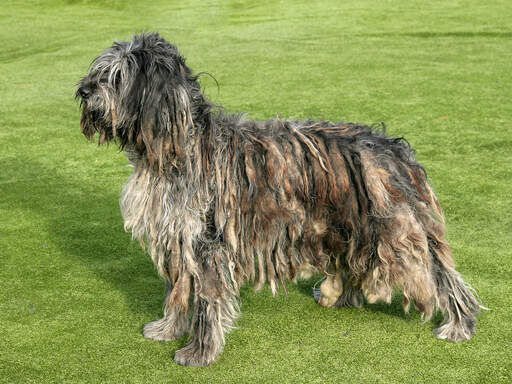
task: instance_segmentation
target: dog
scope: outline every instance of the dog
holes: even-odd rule
[[[425,170],[415,159],[414,152],[405,140],[386,136],[384,129],[351,123],[283,120],[253,121],[242,115],[229,114],[209,101],[202,93],[198,78],[185,63],[177,48],[155,33],[135,35],[132,42],[116,42],[95,59],[88,75],[79,82],[76,98],[80,100],[82,133],[90,140],[98,132],[99,144],[116,141],[135,168],[123,190],[120,204],[125,228],[146,247],[166,287],[163,318],[145,325],[143,332],[145,338],[168,341],[190,334],[189,344],[176,352],[174,358],[177,363],[189,366],[207,366],[217,360],[239,313],[239,287],[251,281],[258,291],[268,282],[274,295],[282,288],[286,293],[286,282],[317,272],[326,276],[313,296],[322,307],[361,307],[363,303],[390,302],[394,286],[402,290],[406,312],[412,300],[426,321],[439,309],[445,317],[435,332],[438,338],[456,342],[470,339],[476,330],[476,317],[481,306],[474,292],[455,269],[451,251],[445,235],[445,218],[440,204],[428,182]]]

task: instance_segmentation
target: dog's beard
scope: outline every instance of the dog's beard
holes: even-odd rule
[[[105,118],[105,114],[101,111],[97,109],[89,109],[87,105],[83,105],[82,108],[81,126],[82,132],[90,141],[94,136],[97,132],[99,135],[99,144],[101,145],[106,141],[108,142],[114,139],[114,134],[112,124],[109,119]]]

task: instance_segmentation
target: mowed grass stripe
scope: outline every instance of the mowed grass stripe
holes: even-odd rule
[[[512,10],[507,1],[406,1],[199,1],[63,1],[4,1],[0,10],[0,167],[0,383],[111,383],[184,382],[213,383],[328,382],[367,383],[508,382],[512,380],[512,285],[512,210],[509,196],[512,174],[511,110]],[[483,303],[491,309],[479,317],[479,329],[473,340],[457,345],[437,340],[431,332],[435,324],[423,324],[416,311],[403,315],[400,292],[390,305],[368,305],[361,309],[321,309],[313,301],[310,291],[315,279],[288,288],[289,296],[272,297],[268,288],[256,295],[249,286],[241,291],[243,313],[218,363],[205,369],[183,368],[172,362],[173,353],[187,343],[185,338],[165,344],[142,339],[142,325],[160,316],[164,289],[148,256],[123,231],[118,201],[121,189],[130,172],[123,154],[114,147],[100,148],[86,142],[79,131],[79,111],[74,99],[75,86],[95,56],[115,40],[127,40],[142,30],[156,31],[177,44],[193,69],[212,73],[219,85],[205,75],[201,81],[209,98],[233,112],[249,112],[251,118],[287,117],[386,123],[390,134],[408,138],[426,168],[447,215],[448,236],[461,274],[479,293]]]

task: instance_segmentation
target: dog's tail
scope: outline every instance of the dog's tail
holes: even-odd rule
[[[442,244],[438,244],[435,240],[429,238],[429,250],[433,260],[432,273],[437,288],[436,297],[438,306],[443,313],[444,318],[439,328],[435,329],[434,332],[438,338],[456,342],[467,340],[471,338],[476,331],[476,317],[479,313],[481,308],[486,309],[478,301],[475,290],[466,283],[458,272],[454,268],[449,248],[446,243]]]

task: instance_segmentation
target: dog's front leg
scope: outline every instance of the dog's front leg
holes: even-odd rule
[[[173,293],[173,285],[169,282],[166,281],[166,297],[164,303],[164,314],[163,318],[149,323],[145,325],[143,334],[145,338],[161,341],[171,341],[181,337],[188,331],[188,305],[181,305],[174,300],[175,296]]]
[[[187,346],[177,351],[174,358],[177,363],[187,366],[206,366],[216,361],[223,349],[226,334],[231,330],[238,313],[238,291],[233,272],[233,266],[228,253],[222,246],[218,245],[201,256],[202,262],[199,275],[194,277],[194,311],[190,328],[191,341]]]

